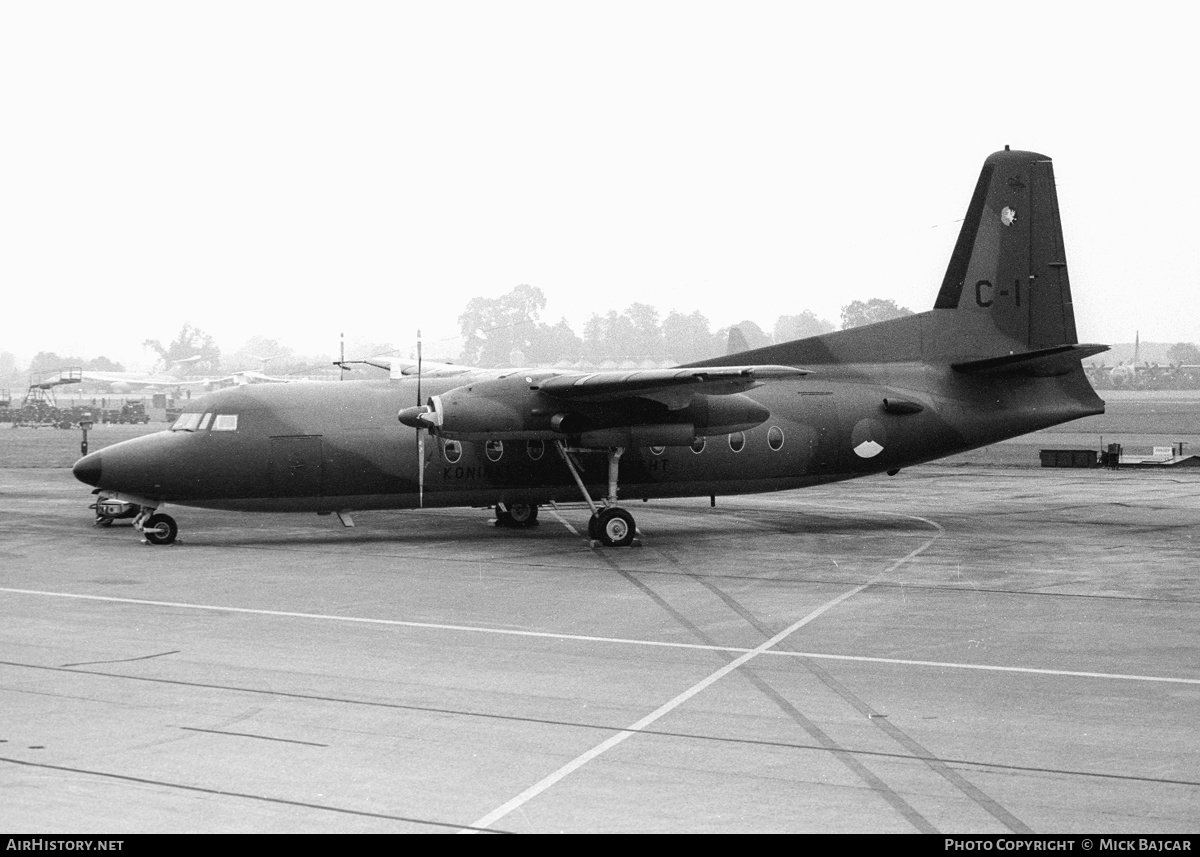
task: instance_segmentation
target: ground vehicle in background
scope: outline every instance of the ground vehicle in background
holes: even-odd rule
[[[127,399],[120,408],[107,408],[99,411],[99,421],[105,424],[149,424],[150,416],[147,412],[144,402],[139,399]]]

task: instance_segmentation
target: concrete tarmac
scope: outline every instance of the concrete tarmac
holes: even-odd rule
[[[485,510],[362,513],[347,530],[333,517],[234,514],[173,507],[181,540],[170,548],[143,545],[129,526],[92,527],[88,491],[62,469],[0,469],[0,828],[32,832],[732,832],[1167,833],[1200,831],[1200,474],[928,466],[885,477],[784,494],[633,505],[643,546],[608,550],[585,543],[586,510],[543,510],[540,527],[527,531],[494,529]]]

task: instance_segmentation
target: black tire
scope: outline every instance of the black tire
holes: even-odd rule
[[[101,527],[111,527],[114,519],[111,517],[102,515],[98,515],[96,518],[95,525]]]
[[[156,545],[167,545],[172,543],[176,540],[178,529],[176,522],[167,514],[154,514],[149,517],[143,526],[143,533],[148,543]]]
[[[496,518],[495,525],[497,527],[510,528],[514,526],[514,522],[510,513],[499,506],[496,506],[495,511]]]
[[[596,528],[599,540],[602,544],[612,547],[621,547],[631,545],[636,534],[636,528],[633,517],[629,512],[622,508],[613,507],[601,511],[598,518]]]
[[[537,504],[523,503],[513,503],[508,505],[508,514],[510,521],[509,525],[518,528],[529,528],[537,525],[538,512],[539,510]]]
[[[600,541],[599,524],[599,513],[595,513],[589,518],[588,525],[588,531],[589,539],[593,541]]]

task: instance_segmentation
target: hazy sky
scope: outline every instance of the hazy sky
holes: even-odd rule
[[[454,336],[467,299],[530,283],[547,294],[546,322],[565,316],[580,333],[587,316],[639,302],[707,315],[714,329],[748,317],[768,329],[778,315],[811,310],[835,323],[849,301],[883,296],[918,311],[931,307],[983,158],[1006,145],[1043,152],[1055,160],[1080,337],[1087,341],[1200,341],[1200,155],[1194,9],[1187,4],[993,3],[517,2],[0,2],[0,295],[0,348],[26,361],[41,349],[147,363],[143,338],[170,340],[188,320],[232,352],[253,334],[272,336],[300,351],[336,353],[338,336],[407,345],[423,327],[427,343]]]

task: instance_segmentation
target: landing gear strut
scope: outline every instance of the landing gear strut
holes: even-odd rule
[[[618,483],[619,461],[624,451],[624,447],[613,447],[608,450],[608,494],[602,507],[596,505],[587,490],[579,473],[579,469],[562,440],[555,440],[556,448],[566,464],[592,513],[588,526],[589,538],[611,547],[633,545],[637,532],[633,516],[625,509],[618,506]]]
[[[169,545],[176,541],[178,531],[177,524],[171,516],[159,513],[152,514],[154,509],[145,509],[134,519],[134,527],[142,532],[147,542],[154,545]]]

